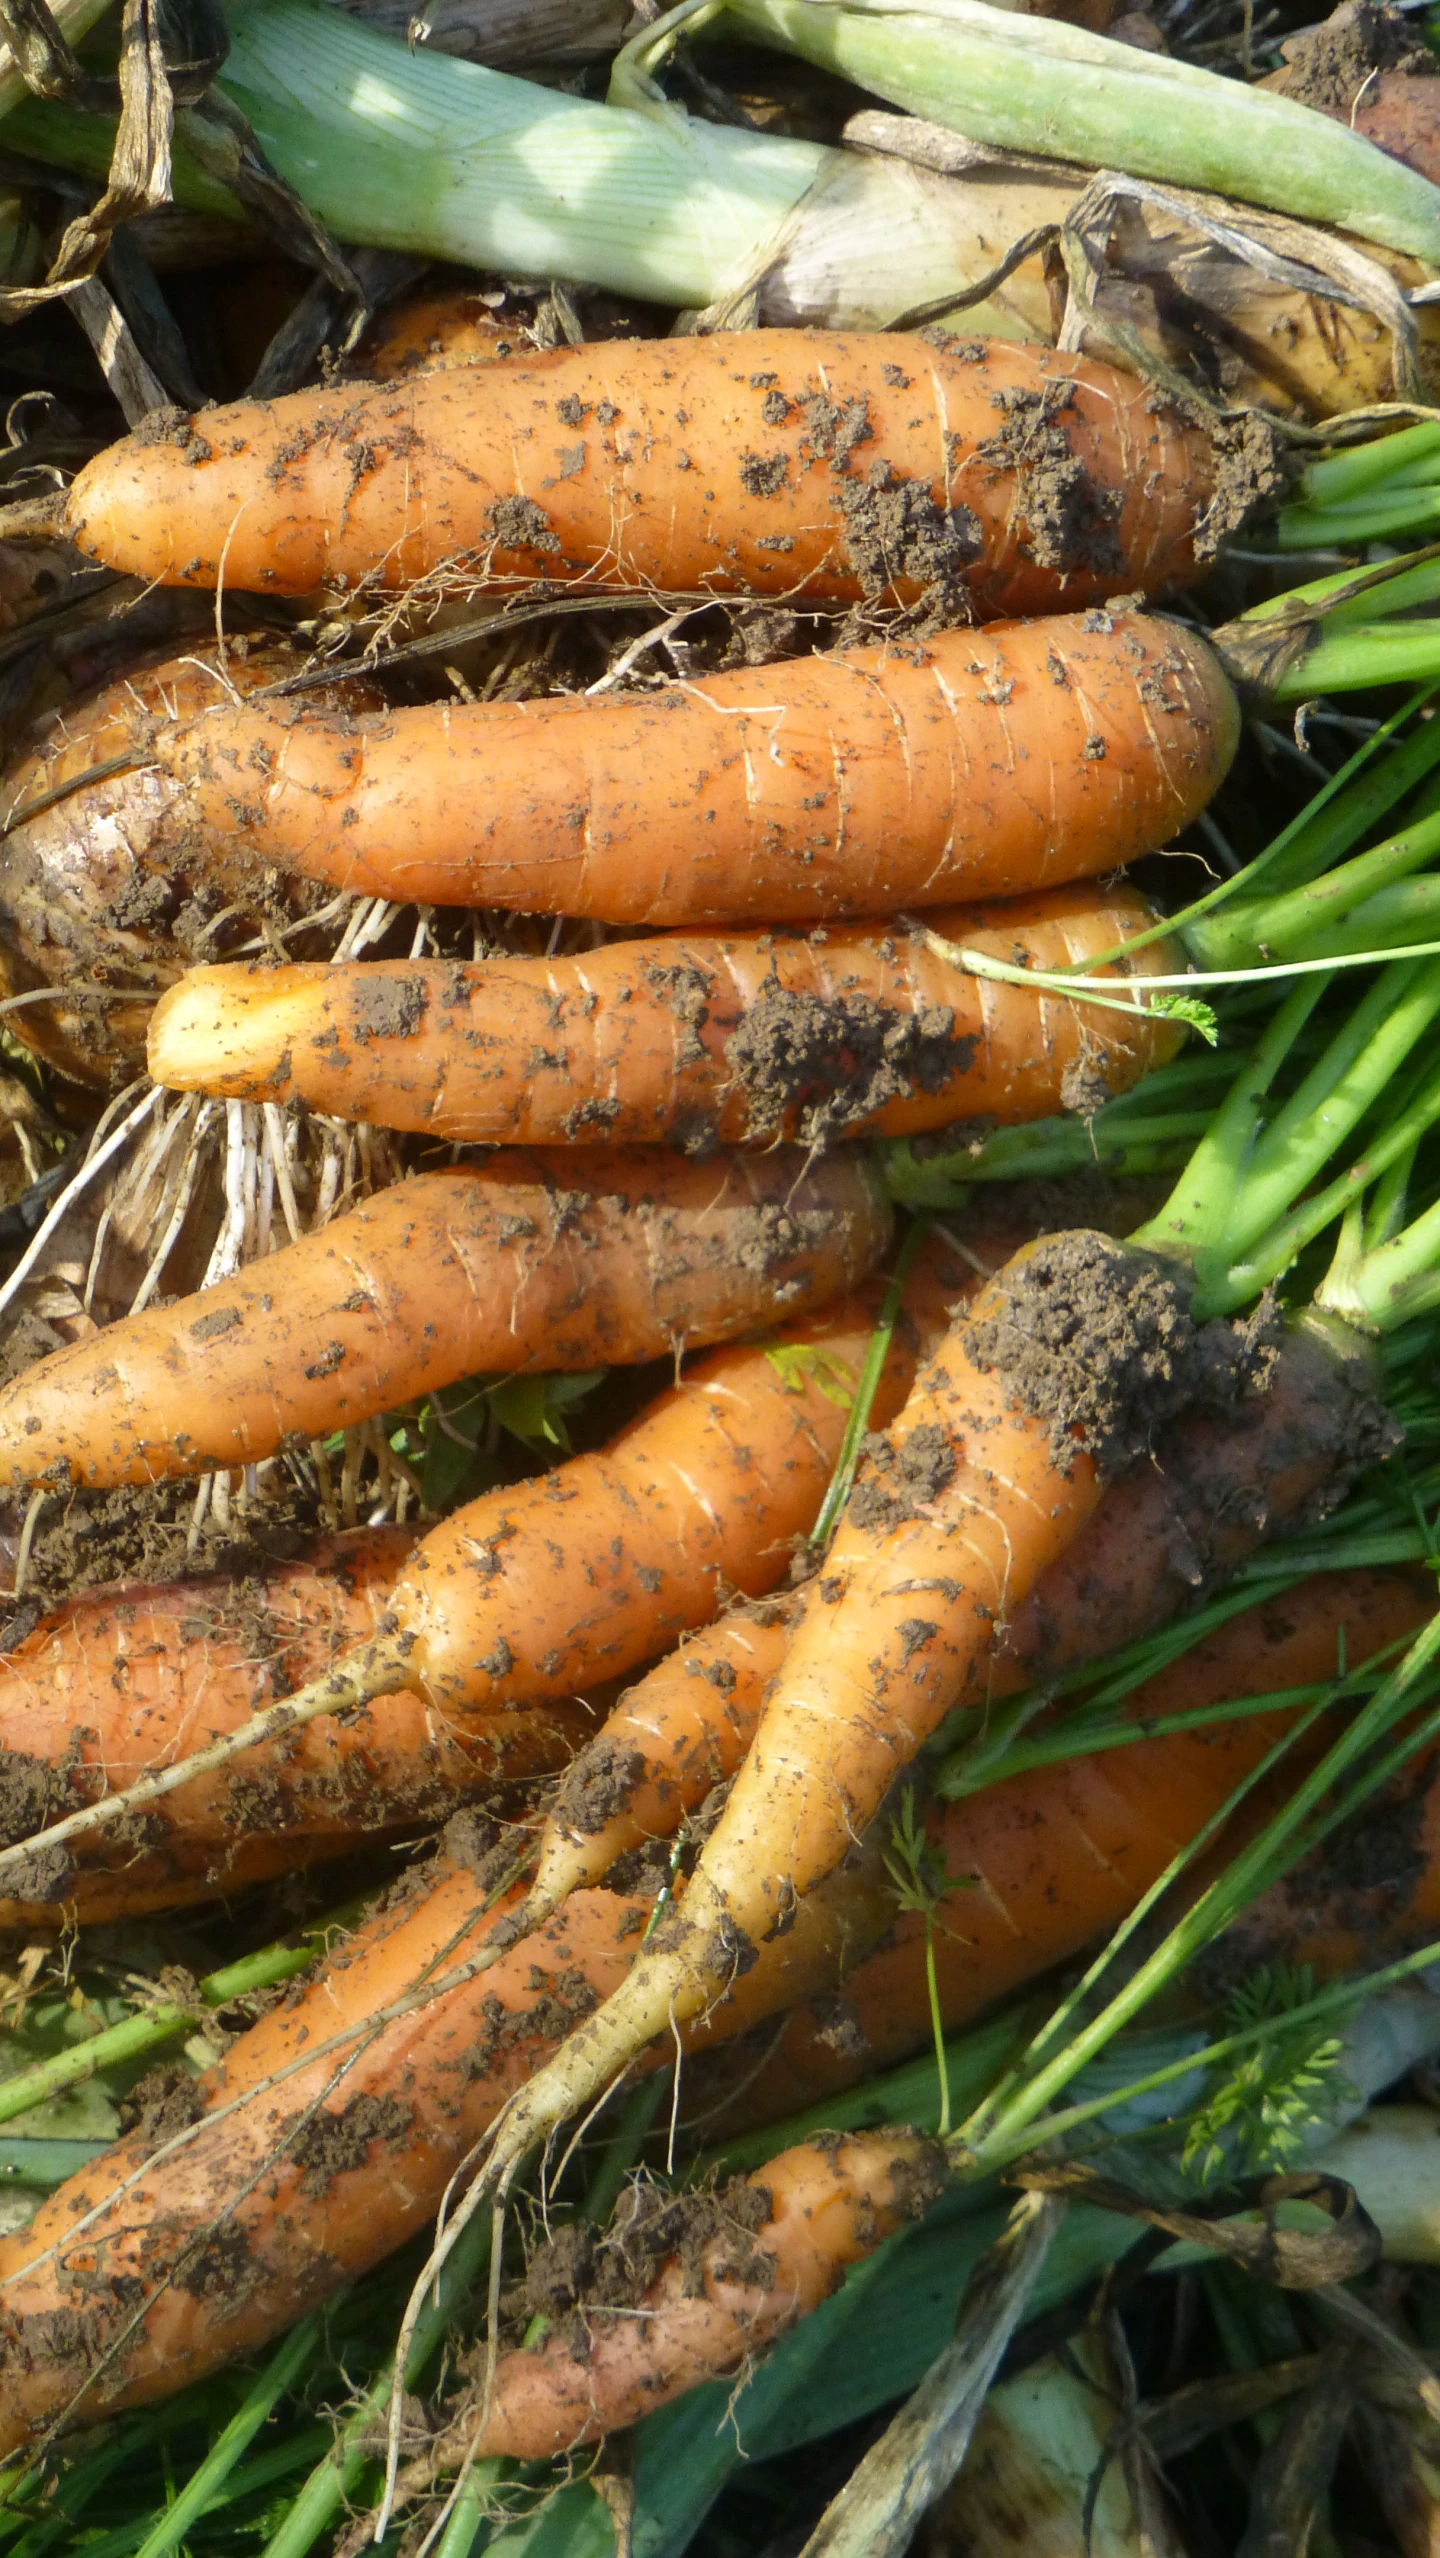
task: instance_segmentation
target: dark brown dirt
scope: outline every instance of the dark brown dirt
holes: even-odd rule
[[[1208,419],[1214,450],[1213,495],[1192,542],[1196,557],[1203,562],[1216,558],[1224,545],[1246,531],[1254,518],[1279,505],[1287,497],[1301,467],[1303,455],[1286,451],[1273,424],[1256,410],[1248,410],[1240,418],[1217,422]]]
[[[493,504],[487,514],[487,528],[499,547],[509,550],[527,550],[543,554],[555,554],[561,550],[561,543],[545,510],[533,499],[513,495]]]
[[[1436,59],[1399,11],[1374,5],[1374,0],[1346,0],[1323,25],[1284,44],[1285,70],[1274,85],[1284,94],[1321,112],[1349,116],[1362,90],[1376,72],[1398,72],[1407,77],[1435,77]]]
[[[347,1031],[361,1047],[376,1039],[391,1039],[412,1036],[419,1030],[427,1008],[428,989],[424,978],[401,979],[387,978],[370,979],[362,975],[348,1005]]]
[[[1188,1314],[1189,1283],[1182,1271],[1097,1233],[1081,1230],[1047,1238],[1003,1280],[1003,1310],[967,1328],[967,1348],[977,1367],[1002,1371],[1020,1409],[1052,1423],[1051,1449],[1057,1466],[1067,1467],[1077,1445],[1086,1449],[1104,1478],[1121,1474],[1152,1446],[1159,1430],[1184,1411],[1230,1409],[1266,1383],[1279,1335],[1278,1319],[1267,1305],[1245,1323],[1215,1322],[1196,1327]]]
[[[969,571],[984,549],[979,519],[964,505],[940,508],[924,481],[899,475],[888,462],[877,460],[865,475],[846,477],[836,495],[844,530],[845,555],[867,601],[879,600],[896,585],[915,585],[937,618],[966,622],[974,618],[968,590]]]
[[[118,2108],[120,2131],[135,2134],[151,2153],[198,2120],[206,2109],[204,2093],[196,2076],[181,2063],[166,2063],[144,2074]]]
[[[554,1801],[553,1816],[560,1825],[584,1837],[596,1834],[623,1808],[645,1773],[646,1763],[640,1751],[607,1741],[602,1734],[584,1750],[567,1771]]]
[[[414,2118],[412,2109],[396,2099],[365,2092],[337,2111],[323,2108],[312,2116],[288,2145],[288,2154],[302,2169],[302,2191],[312,2195],[323,2194],[335,2176],[365,2167],[371,2146],[378,2141],[399,2149],[409,2137]]]
[[[1061,419],[1073,403],[1073,387],[1058,379],[1039,391],[1008,389],[993,393],[994,406],[1003,414],[1003,427],[978,447],[979,456],[997,471],[1015,474],[1014,514],[1025,524],[1024,548],[1038,564],[1061,572],[1086,571],[1106,576],[1119,574],[1125,565],[1116,527],[1121,507],[1118,493],[1102,491],[1073,453]]]
[[[885,1533],[922,1513],[941,1496],[956,1472],[956,1454],[944,1429],[936,1423],[917,1426],[897,1445],[887,1433],[871,1433],[862,1445],[860,1466],[846,1512],[847,1523],[870,1533]]]
[[[753,1002],[725,1046],[726,1061],[746,1094],[753,1136],[777,1135],[792,1130],[801,1143],[820,1148],[842,1137],[891,1100],[940,1091],[969,1067],[977,1042],[956,1034],[953,1010],[936,1006],[905,1018],[864,995],[827,999],[790,992],[773,979]]]
[[[704,2252],[717,2237],[732,2245],[735,2253],[725,2269],[728,2276],[767,2289],[774,2283],[774,2257],[753,2243],[772,2213],[769,2190],[742,2177],[711,2193],[675,2194],[641,2181],[627,2189],[607,2230],[601,2233],[582,2223],[562,2228],[536,2250],[523,2281],[502,2302],[502,2313],[515,2343],[536,2314],[564,2327],[567,2347],[579,2359],[588,2355],[592,2334],[616,2323],[617,2312],[639,2306],[667,2260],[679,2261],[688,2298],[704,2294]],[[483,2379],[484,2348],[474,2357],[477,2376]]]
[[[195,1502],[195,1485],[184,1481],[152,1487],[57,1491],[46,1504],[34,1543],[23,1601],[0,1624],[0,1652],[14,1648],[51,1608],[76,1591],[98,1584],[128,1580],[163,1582],[195,1578],[219,1571],[238,1579],[263,1575],[271,1564],[295,1559],[313,1542],[321,1527],[315,1500],[290,1483],[222,1526],[208,1515],[192,1553],[187,1540]],[[0,1506],[0,1524],[9,1522]]]

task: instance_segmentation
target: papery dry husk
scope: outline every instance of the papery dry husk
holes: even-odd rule
[[[1376,306],[1429,280],[1419,260],[1217,196],[1117,179],[1104,260],[1088,322],[1065,333],[1065,343],[1080,335],[1086,353],[1128,360],[1113,333],[1130,331],[1152,359],[1227,405],[1260,404],[1279,416],[1316,420],[1400,398],[1440,399],[1440,311],[1424,305],[1413,312],[1415,369],[1411,377],[1387,317],[1269,277],[1197,225],[1208,220],[1252,245],[1256,255],[1315,269],[1373,277]],[[1061,234],[1096,181],[1096,172],[982,148],[915,119],[875,111],[852,119],[846,134],[853,150],[929,160],[911,167],[918,227],[950,220],[958,288],[983,282],[1031,232],[1050,235],[980,302],[947,318],[946,326],[1041,343],[1061,341],[1070,296]],[[838,310],[842,277],[854,266],[853,210],[839,181],[821,205],[810,201],[760,287],[760,315],[774,323],[823,313],[828,272]]]

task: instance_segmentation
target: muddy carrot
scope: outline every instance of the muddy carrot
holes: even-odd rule
[[[863,648],[697,678],[646,694],[413,707],[351,720],[288,701],[225,708],[155,742],[162,768],[185,783],[194,820],[214,841],[244,844],[251,857],[361,893],[657,925],[794,922],[902,911],[995,894],[1031,893],[1114,869],[1163,844],[1204,806],[1229,766],[1240,729],[1235,697],[1215,654],[1187,628],[1133,613],[1102,613],[944,633],[920,646]]]
[[[25,2231],[0,2239],[0,2455],[54,2424],[85,2423],[126,2404],[163,2396],[254,2348],[424,2226],[476,2138],[572,2021],[620,1980],[652,1910],[648,1899],[607,1892],[579,1894],[543,1933],[505,1943],[513,1896],[493,1911],[484,1873],[455,1868],[418,1880],[307,1985],[268,2013],[195,2088],[196,2121],[167,2143],[165,2125],[142,2125],[50,2196]],[[841,1975],[856,1946],[884,1929],[888,1904],[877,1874],[811,1906],[707,2021],[700,2040],[721,2041]],[[500,1959],[477,1976],[466,1967],[500,1935]]]
[[[208,1743],[327,1669],[339,1655],[375,1635],[418,1532],[383,1527],[333,1536],[300,1561],[275,1565],[262,1587],[214,1574],[175,1584],[126,1583],[76,1594],[0,1658],[0,1830],[7,1843]],[[140,1842],[101,1837],[23,1861],[0,1908],[0,1926],[55,1927],[190,1904],[396,1829],[441,1818],[497,1785],[560,1767],[595,1728],[592,1713],[577,1699],[452,1726],[404,1691],[337,1723],[301,1729],[287,1744],[237,1760],[218,1779],[181,1787],[153,1807]]]
[[[1164,1431],[1142,1460],[1112,1484],[1070,1549],[1048,1568],[1025,1603],[994,1625],[957,1698],[963,1706],[985,1706],[1155,1632],[1287,1525],[1332,1506],[1375,1426],[1361,1377],[1347,1378],[1305,1331],[1296,1331],[1281,1343],[1262,1404],[1230,1416],[1186,1416]],[[530,1905],[539,1915],[559,1905],[569,1890],[598,1882],[619,1856],[674,1833],[714,1787],[736,1773],[755,1734],[767,1689],[784,1662],[800,1601],[792,1594],[734,1610],[678,1648],[614,1705],[601,1729],[567,1768],[542,1832]]]
[[[780,2153],[753,2177],[736,2179],[713,2194],[679,2198],[632,2188],[593,2251],[596,2267],[621,2261],[631,2270],[631,2296],[621,2305],[610,2282],[591,2302],[571,2231],[562,2240],[576,2309],[535,2347],[502,2354],[486,2408],[486,2355],[474,2356],[474,2377],[422,2467],[431,2476],[471,2456],[551,2457],[620,2429],[702,2382],[726,2376],[760,2353],[838,2288],[846,2269],[922,2212],[945,2187],[943,2156],[938,2144],[912,2132],[886,2130],[804,2143]],[[536,2301],[547,2297],[549,2245],[539,2250],[526,2281]]]
[[[308,1686],[264,1709],[205,1748],[68,1816],[39,1835],[46,1852],[127,1818],[137,1809],[225,1766],[245,1749],[278,1747],[312,1718],[351,1711],[377,1697],[408,1689],[433,1716],[458,1722],[575,1695],[664,1651],[684,1632],[709,1622],[732,1594],[762,1595],[782,1582],[797,1542],[813,1524],[833,1468],[883,1288],[872,1286],[757,1343],[710,1354],[598,1452],[572,1458],[541,1477],[481,1496],[426,1534],[394,1584],[381,1630]],[[889,1417],[906,1395],[922,1347],[918,1325],[897,1326],[881,1380],[876,1418]],[[0,1848],[0,1889],[35,1849]]]
[[[64,511],[64,531],[86,553],[148,580],[213,587],[222,571],[228,586],[300,596],[323,584],[405,586],[439,569],[474,582],[580,578],[619,586],[848,599],[941,586],[982,614],[1033,612],[1168,585],[1213,546],[1219,472],[1217,440],[1157,402],[1146,384],[1103,364],[997,340],[933,346],[914,337],[783,330],[560,349],[541,357],[432,373],[368,394],[352,386],[233,405],[115,445],[80,472]]]
[[[1294,1708],[1278,1708],[1040,1766],[931,1809],[928,1827],[937,1868],[952,1879],[935,1912],[934,1961],[942,2023],[954,2031],[1015,1989],[1077,1955],[1111,1931],[1292,1722]],[[1236,1615],[1133,1692],[1123,1713],[1140,1730],[1156,1718],[1322,1683],[1416,1633],[1433,1612],[1434,1592],[1423,1574],[1355,1569],[1317,1577]],[[835,2013],[799,2009],[767,2052],[734,2108],[733,2120],[762,2122],[807,2106],[924,2046],[932,2030],[922,1920],[907,1913],[883,1945],[863,1959],[845,1983],[845,2032],[837,2035]],[[1291,1912],[1315,1912],[1314,1932],[1273,1927],[1278,1894],[1257,1902],[1252,1959],[1311,1959],[1312,1941],[1329,1975],[1384,1957],[1355,1936],[1326,1935],[1327,1884],[1318,1873],[1285,1887]],[[1440,1883],[1415,1913],[1416,1942],[1440,1921]],[[692,2100],[701,2108],[716,2091],[700,2083]],[[1440,1790],[1436,1787],[1434,1825],[1440,1844]]]
[[[911,927],[873,926],[615,943],[574,958],[197,969],[161,1001],[150,1026],[149,1071],[163,1085],[251,1099],[295,1101],[336,1116],[470,1142],[666,1142],[699,1152],[710,1145],[904,1134],[982,1116],[1007,1124],[1054,1114],[1083,1084],[1089,1108],[1176,1053],[1179,1025],[1148,1011],[1107,1011],[967,974]],[[1106,955],[1155,921],[1135,891],[1086,885],[984,907],[942,909],[930,919],[942,937],[1039,970],[1067,971]],[[1150,941],[1135,957],[1140,975],[1181,965],[1165,941]]]
[[[48,1480],[110,1485],[247,1464],[275,1454],[291,1432],[317,1438],[477,1373],[580,1370],[647,1359],[754,1330],[782,1312],[824,1301],[865,1274],[886,1246],[890,1219],[876,1177],[857,1155],[814,1164],[784,1152],[708,1165],[597,1149],[579,1169],[574,1156],[512,1154],[407,1180],[224,1282],[168,1307],[147,1309],[51,1355],[0,1389],[0,1483]]]
[[[890,1433],[875,1440],[736,1779],[672,1922],[638,1958],[628,1982],[535,2078],[507,2115],[473,2202],[505,2186],[534,2142],[597,2095],[671,2016],[693,2013],[837,1861],[892,1783],[970,1684],[992,1624],[1022,1605],[1095,1514],[1105,1483],[1143,1454],[1165,1422],[1189,1410],[1259,1405],[1270,1363],[1265,1324],[1227,1321],[1334,1219],[1347,1217],[1335,1263],[1302,1323],[1342,1374],[1371,1360],[1366,1333],[1403,1320],[1415,1293],[1427,1304],[1440,1221],[1433,1211],[1367,1251],[1352,1224],[1357,1174],[1311,1187],[1440,1010],[1440,971],[1429,961],[1395,963],[1378,977],[1282,1106],[1267,1116],[1266,1097],[1317,998],[1304,987],[1281,1008],[1161,1211],[1125,1245],[1083,1230],[1044,1239],[1016,1255],[954,1327]],[[1412,1146],[1440,1109],[1440,1077],[1412,1082],[1371,1145],[1359,1186]]]
[[[369,325],[353,359],[354,369],[363,379],[374,382],[402,382],[417,373],[450,366],[536,356],[536,348],[523,330],[493,314],[476,294],[453,291],[425,294],[386,309]]]

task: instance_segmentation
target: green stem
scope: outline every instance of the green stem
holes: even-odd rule
[[[1303,1229],[1307,1240],[1337,1212],[1333,1205],[1317,1224],[1315,1202],[1292,1214],[1292,1205],[1388,1089],[1440,1009],[1440,961],[1404,961],[1387,966],[1263,1133],[1259,1133],[1259,1103],[1273,1074],[1268,1053],[1287,1029],[1295,996],[1282,1008],[1249,1077],[1241,1077],[1233,1118],[1226,1103],[1217,1118],[1215,1143],[1204,1139],[1171,1202],[1133,1239],[1173,1253],[1185,1242],[1200,1280],[1200,1292],[1211,1312],[1240,1301],[1237,1273],[1264,1250],[1269,1262],[1273,1237]],[[1346,1173],[1341,1185],[1353,1185],[1355,1175]]]
[[[311,2472],[280,2524],[265,2543],[259,2558],[307,2558],[307,2553],[357,2494],[374,2457],[371,2445],[383,2428],[392,2393],[394,2362],[389,2357],[369,2381],[344,2421],[326,2458]],[[487,2266],[491,2233],[490,2214],[480,2213],[457,2241],[418,2320],[404,2378],[406,2388],[416,2387],[432,2354],[446,2336],[458,2303]]]
[[[10,2121],[102,2070],[134,2061],[196,2023],[192,2011],[162,2001],[140,2015],[125,2020],[0,2083],[0,2121]],[[234,1999],[277,1984],[305,1970],[319,1958],[320,1947],[270,1947],[209,1976],[198,1985],[207,2004],[217,2009]]]
[[[1101,2115],[1194,2073],[1235,2059],[1275,2033],[1273,2016],[1203,2046],[1193,2048],[1120,2088],[1027,2123],[1009,2146],[998,2138],[987,2146],[991,2168],[1000,2168],[1039,2145],[1065,2139]],[[1341,1980],[1301,2005],[1286,2010],[1286,2028],[1320,2021],[1350,2009],[1355,2003],[1431,1968],[1440,1958],[1440,1941],[1435,1941],[1373,1973]],[[963,2126],[955,2141],[965,2139]]]
[[[1370,496],[1347,504],[1323,506],[1293,505],[1283,509],[1275,529],[1281,551],[1325,550],[1403,537],[1419,539],[1440,521],[1440,490],[1417,481],[1392,488],[1388,483]]]
[[[476,2461],[461,2483],[435,2552],[435,2558],[468,2558],[487,2517],[494,2489],[500,2482],[507,2464],[498,2457]]]
[[[1293,666],[1281,670],[1268,688],[1270,699],[1278,705],[1299,704],[1325,694],[1343,693],[1392,684],[1414,684],[1440,677],[1440,628],[1416,623],[1379,623],[1321,631],[1314,645]]]
[[[1394,1165],[1408,1159],[1419,1139],[1440,1113],[1440,1075],[1371,1144],[1362,1157],[1255,1240],[1244,1258],[1228,1264],[1218,1253],[1202,1273],[1191,1303],[1196,1320],[1235,1310],[1284,1276],[1304,1248]],[[1363,1251],[1347,1256],[1342,1234],[1338,1269],[1316,1294],[1315,1305],[1369,1330],[1388,1329],[1426,1309],[1422,1275],[1435,1240],[1423,1219],[1408,1233],[1416,1238],[1412,1246],[1404,1235],[1380,1250],[1395,1254],[1387,1268],[1395,1275],[1403,1265],[1412,1275],[1409,1289],[1390,1298],[1381,1286],[1371,1292],[1365,1275],[1371,1257]],[[1342,1271],[1353,1293],[1347,1298],[1342,1294]]]
[[[212,2505],[280,2397],[302,2373],[313,2356],[321,2325],[319,2313],[312,2313],[291,2332],[252,2387],[206,2458],[199,2464],[154,2530],[142,2541],[137,2558],[171,2558],[191,2529]]]
[[[1305,1825],[1353,1768],[1367,1757],[1416,1701],[1415,1689],[1433,1684],[1432,1667],[1440,1650],[1440,1616],[1438,1612],[1412,1643],[1404,1657],[1322,1758],[1304,1773],[1257,1837],[1245,1844],[1099,2014],[1091,2017],[1065,2047],[1034,2070],[1015,2093],[985,2107],[960,2133],[977,2170],[996,2166],[1039,2118],[1075,2072],[1263,1891],[1287,1873],[1328,1825],[1322,1820],[1305,1836]],[[1072,2012],[1124,1941],[1209,1835],[1306,1727],[1298,1723],[1235,1790],[1230,1803],[1175,1860],[1102,1954],[1077,1992],[1063,2004],[1056,2021]],[[1046,2027],[1037,2039],[1039,2055],[1053,2039],[1054,2027]],[[1336,1701],[1348,1690],[1342,1679],[1333,1690]]]
[[[1420,870],[1440,848],[1440,812],[1428,815],[1306,885],[1276,897],[1229,911],[1231,943],[1241,938],[1252,946],[1249,955],[1283,960],[1326,949],[1319,937],[1343,920],[1355,924],[1354,908],[1366,912],[1365,901]]]
[[[834,1470],[809,1542],[816,1549],[827,1543],[850,1492],[863,1440],[868,1430],[875,1397],[901,1311],[905,1286],[929,1229],[930,1219],[924,1215],[915,1218],[901,1245],[866,1354]]]
[[[1130,1239],[1141,1247],[1177,1256],[1193,1256],[1223,1240],[1234,1199],[1254,1149],[1263,1099],[1303,1032],[1325,989],[1319,976],[1299,981],[1267,1028],[1255,1052],[1239,1074],[1163,1208]]]
[[[1325,456],[1307,466],[1300,479],[1301,503],[1323,506],[1348,504],[1382,482],[1388,486],[1415,476],[1428,479],[1440,465],[1440,424],[1428,420],[1409,428],[1380,435]]]

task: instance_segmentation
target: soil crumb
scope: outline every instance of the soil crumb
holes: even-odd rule
[[[777,1136],[792,1131],[801,1143],[820,1148],[847,1134],[890,1101],[943,1090],[969,1068],[977,1044],[973,1037],[957,1035],[953,1010],[936,1005],[906,1019],[864,995],[824,998],[790,992],[774,980],[764,986],[725,1045],[726,1061],[748,1098],[751,1136]]]
[[[1073,401],[1073,387],[1062,379],[1046,383],[1042,390],[1010,388],[993,393],[994,404],[1005,420],[999,431],[978,446],[979,458],[999,472],[1013,472],[1016,485],[1014,512],[1025,525],[1024,547],[1037,564],[1063,572],[1084,570],[1104,577],[1123,573],[1124,559],[1118,535],[1121,496],[1101,489],[1072,451],[1061,418]]]
[[[1275,86],[1286,96],[1321,112],[1349,117],[1362,92],[1378,71],[1409,77],[1435,77],[1437,61],[1400,11],[1374,4],[1374,0],[1346,0],[1321,27],[1290,39],[1283,47],[1285,69]]]
[[[1082,1230],[1046,1238],[1004,1281],[1003,1310],[968,1328],[967,1347],[977,1367],[1001,1371],[1022,1411],[1050,1421],[1052,1458],[1063,1470],[1078,1444],[1088,1452],[1103,1478],[1120,1474],[1153,1444],[1158,1430],[1183,1411],[1228,1409],[1267,1383],[1280,1333],[1278,1319],[1268,1302],[1243,1324],[1219,1320],[1196,1327],[1189,1316],[1189,1279],[1177,1269],[1097,1232]]]
[[[171,1582],[222,1572],[237,1578],[263,1576],[271,1565],[301,1556],[322,1531],[318,1499],[287,1479],[276,1485],[265,1500],[232,1512],[227,1524],[208,1513],[192,1546],[196,1484],[179,1480],[154,1486],[58,1490],[46,1503],[32,1549],[23,1598],[0,1621],[0,1652],[14,1649],[52,1608],[83,1588],[120,1581]],[[0,1506],[0,1526],[11,1524]]]

